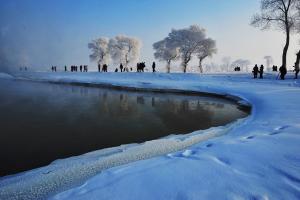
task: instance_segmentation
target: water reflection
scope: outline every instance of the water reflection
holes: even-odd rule
[[[187,133],[192,131],[226,124],[238,118],[246,116],[244,112],[239,110],[236,105],[228,101],[214,98],[168,94],[141,93],[104,89],[41,83],[1,80],[0,85],[0,125],[2,129],[0,136],[0,156],[1,162],[0,175],[9,174],[45,165],[56,159],[84,153],[94,150],[136,142],[141,142],[165,136],[171,134]]]

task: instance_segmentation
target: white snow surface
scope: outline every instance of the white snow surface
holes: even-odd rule
[[[0,78],[5,79],[12,79],[15,78],[11,75],[6,73],[0,72]]]
[[[251,102],[253,111],[249,117],[227,125],[223,127],[216,127],[203,131],[198,131],[185,135],[176,135],[139,144],[133,144],[101,150],[70,158],[56,161],[48,166],[15,175],[0,178],[0,199],[35,199],[39,198],[60,199],[186,199],[265,199],[300,199],[300,111],[299,107],[300,93],[300,81],[292,79],[291,74],[286,81],[276,80],[276,74],[267,74],[265,79],[253,80],[249,74],[219,74],[199,75],[195,74],[123,73],[93,73],[32,73],[16,74],[17,78],[32,80],[72,83],[106,84],[137,88],[149,88],[162,90],[173,89],[188,91],[197,91],[236,96],[245,100],[239,103]]]

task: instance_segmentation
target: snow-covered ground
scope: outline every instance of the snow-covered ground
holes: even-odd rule
[[[10,79],[15,78],[13,76],[6,73],[1,73],[0,71],[0,78],[3,79]]]
[[[300,81],[290,78],[284,81],[275,80],[276,75],[270,74],[263,80],[255,80],[245,74],[221,74],[199,75],[195,74],[107,73],[25,73],[15,75],[23,79],[70,83],[80,83],[118,86],[134,88],[143,88],[208,92],[225,95],[227,94],[239,97],[252,104],[252,112],[249,117],[223,127],[217,127],[204,131],[199,131],[181,136],[172,136],[140,144],[134,144],[93,152],[80,156],[56,161],[48,166],[12,176],[0,178],[0,199],[30,199],[39,198],[62,199],[300,199],[300,111],[299,107],[300,93]]]

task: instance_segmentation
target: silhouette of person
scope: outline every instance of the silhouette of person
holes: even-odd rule
[[[152,63],[152,68],[153,72],[156,72],[155,68],[156,66],[155,62]]]
[[[258,68],[257,63],[253,68],[253,72],[252,70],[254,77],[255,80],[257,78],[258,70],[259,72]]]
[[[293,79],[298,79],[298,74],[300,69],[299,68],[299,62],[297,63],[296,61],[294,68],[295,74],[295,78]]]
[[[24,70],[25,68],[25,71],[27,71],[27,67],[25,66]]]
[[[105,63],[102,68],[103,73],[104,72],[107,72],[107,69],[108,67]]]
[[[123,72],[123,66],[121,62],[120,65],[120,71]]]
[[[118,68],[117,69],[116,67],[115,72],[118,72]]]
[[[67,66],[65,64],[65,68],[64,66],[65,69],[65,73],[67,70]]]
[[[286,73],[287,75],[287,69],[284,67],[282,65],[279,69],[280,75],[281,80],[284,80],[285,78]]]
[[[82,72],[82,65],[80,65],[80,72]]]
[[[297,56],[294,68],[295,74],[295,79],[299,78],[298,77],[299,70],[300,56],[300,51],[295,55]]]
[[[263,79],[264,66],[262,64],[260,67],[259,73],[260,77],[258,78]]]
[[[141,62],[143,63],[139,63],[139,70],[140,72],[144,72],[144,68],[146,67],[145,62]]]
[[[102,71],[101,70],[101,66],[102,65],[98,64],[98,72]]]

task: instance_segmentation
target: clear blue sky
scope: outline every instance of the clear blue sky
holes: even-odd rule
[[[22,63],[38,67],[44,67],[52,65],[88,64],[93,65],[89,60],[89,51],[86,44],[91,40],[101,36],[112,37],[119,34],[124,34],[137,37],[144,43],[141,53],[141,59],[149,63],[153,60],[152,44],[164,38],[172,28],[183,28],[193,24],[197,24],[207,29],[208,36],[217,40],[218,54],[206,62],[221,62],[222,57],[229,56],[234,60],[239,58],[248,59],[255,63],[263,62],[264,55],[271,55],[279,65],[283,42],[282,32],[262,31],[249,26],[250,18],[259,8],[259,0],[0,0],[0,52],[11,63]],[[299,46],[293,39],[290,51],[290,58],[294,60],[293,55]]]

